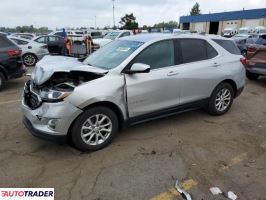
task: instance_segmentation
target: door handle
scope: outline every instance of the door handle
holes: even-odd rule
[[[170,71],[167,75],[168,76],[172,76],[180,74],[179,73],[174,71]]]
[[[217,67],[221,65],[219,63],[215,63],[214,62],[213,67]]]

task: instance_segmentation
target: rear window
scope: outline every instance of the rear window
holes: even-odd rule
[[[256,44],[262,45],[266,45],[266,35],[263,35],[261,36],[257,39]]]
[[[15,46],[9,39],[4,36],[1,36],[0,34],[0,48],[12,47]]]
[[[214,39],[212,40],[221,46],[225,49],[232,54],[239,55],[241,55],[240,51],[233,41],[228,40]]]

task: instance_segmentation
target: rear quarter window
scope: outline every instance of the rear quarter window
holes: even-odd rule
[[[13,47],[16,45],[9,40],[9,39],[4,36],[0,36],[0,48]]]
[[[222,47],[226,50],[232,54],[239,55],[241,55],[240,51],[234,42],[235,41],[227,40],[217,39],[213,39],[213,41],[220,45]]]

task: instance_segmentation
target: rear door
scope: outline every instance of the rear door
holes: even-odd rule
[[[209,97],[214,87],[213,80],[217,79],[217,75],[219,74],[220,63],[221,61],[216,50],[205,40],[201,39],[179,39],[175,41],[179,44],[179,54],[181,57],[181,62],[182,64],[178,66],[177,71],[179,74],[178,78],[178,82],[180,87],[180,104],[185,104],[194,102],[205,99]]]
[[[175,46],[173,40],[164,40],[152,44],[145,49],[137,56],[133,60],[130,65],[137,63],[142,63],[147,64],[151,66],[151,71],[148,73],[141,73],[129,75],[129,74],[126,75],[127,92],[128,106],[129,114],[130,118],[162,110],[166,108],[170,108],[179,105],[179,99],[180,85],[178,85],[178,73],[174,70],[176,70]]]
[[[48,39],[48,45],[49,51],[50,53],[54,53],[59,54],[60,52],[59,42],[59,38],[55,36],[49,36]]]

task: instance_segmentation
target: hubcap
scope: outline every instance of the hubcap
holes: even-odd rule
[[[35,57],[32,55],[27,55],[24,57],[24,61],[26,65],[34,65],[35,63]]]
[[[101,144],[106,141],[109,137],[111,133],[112,129],[112,123],[109,117],[103,114],[96,114],[87,119],[83,124],[81,130],[81,135],[82,139],[86,144],[93,145],[97,145]]]
[[[215,106],[218,111],[223,111],[227,109],[231,102],[231,94],[230,90],[229,90],[225,88],[221,90],[220,90],[217,95],[216,98],[215,102]]]

